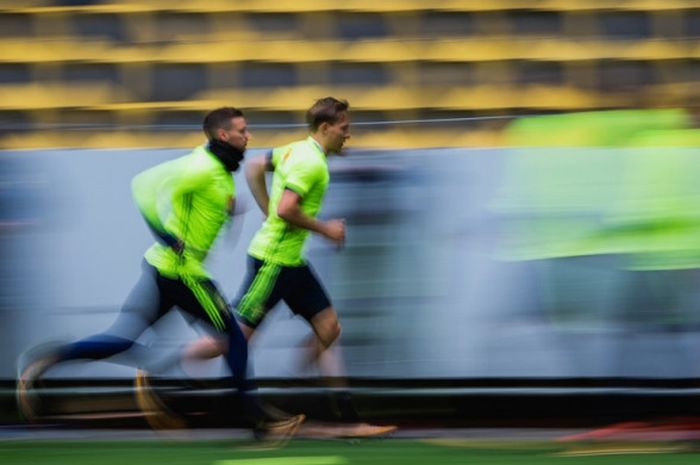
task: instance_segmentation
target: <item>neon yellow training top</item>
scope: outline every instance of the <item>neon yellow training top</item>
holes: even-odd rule
[[[302,196],[301,207],[302,213],[315,218],[320,209],[329,181],[329,173],[326,157],[317,141],[310,137],[272,150],[272,163],[274,170],[268,209],[268,217],[251,242],[248,253],[258,259],[286,266],[299,266],[306,262],[302,256],[305,241],[309,234],[308,230],[291,225],[277,215],[277,208],[285,189],[289,189]]]
[[[184,250],[179,254],[165,243],[157,242],[146,251],[144,259],[167,277],[176,278],[184,275],[194,277],[210,277],[202,265],[214,241],[229,217],[235,195],[235,185],[231,174],[220,160],[204,146],[200,146],[184,157],[160,164],[137,175],[132,182],[132,192],[136,203],[151,229],[167,243],[169,238],[178,239],[184,243]],[[168,209],[165,221],[161,221],[161,211]]]

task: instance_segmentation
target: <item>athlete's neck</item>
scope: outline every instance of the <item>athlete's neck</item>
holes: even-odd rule
[[[322,138],[319,135],[315,134],[311,134],[310,137],[311,141],[316,144],[321,152],[325,155],[327,155],[328,151],[324,143],[323,144],[321,140],[318,139]]]
[[[210,140],[207,147],[222,163],[228,171],[234,172],[238,169],[242,160],[243,160],[245,151],[242,151],[234,147],[229,144],[216,139]]]

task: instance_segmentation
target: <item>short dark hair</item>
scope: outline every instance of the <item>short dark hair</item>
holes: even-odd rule
[[[306,117],[306,121],[310,130],[312,131],[316,131],[322,123],[327,122],[334,124],[340,119],[342,113],[347,111],[349,108],[349,103],[345,100],[339,100],[331,96],[318,99],[311,108],[307,112]]]
[[[203,123],[203,129],[209,140],[216,139],[217,134],[216,133],[218,129],[229,129],[231,124],[231,119],[237,117],[245,117],[242,111],[236,108],[230,107],[222,107],[212,111],[205,116]]]

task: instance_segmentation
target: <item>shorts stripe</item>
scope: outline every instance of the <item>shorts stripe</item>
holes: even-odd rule
[[[260,269],[258,270],[254,279],[247,291],[239,303],[236,310],[240,316],[252,323],[256,323],[263,317],[265,309],[264,306],[272,291],[276,283],[279,274],[282,268],[281,266],[268,262],[264,262]]]
[[[210,291],[205,288],[199,280],[183,275],[181,277],[183,281],[194,294],[200,304],[206,312],[215,328],[220,330],[224,330],[225,326],[220,310],[212,296]]]

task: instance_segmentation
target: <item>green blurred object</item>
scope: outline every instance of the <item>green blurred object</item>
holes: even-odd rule
[[[700,146],[697,142],[699,136],[697,130],[688,134],[681,130],[691,127],[692,117],[683,109],[648,110],[621,110],[585,112],[529,117],[517,119],[505,129],[505,144],[510,146],[551,147],[617,147],[630,145],[630,141],[645,141],[647,146],[659,143],[663,146],[691,146]],[[649,131],[662,131],[663,134],[644,139],[639,136]],[[668,143],[675,139],[675,143]]]
[[[658,130],[654,129],[641,131],[637,133],[629,140],[627,145],[633,147],[677,147],[700,148],[700,129],[680,129]]]
[[[493,207],[507,218],[499,257],[509,260],[526,260],[601,255],[620,255],[629,269],[677,269],[700,268],[700,187],[695,177],[700,170],[700,158],[697,150],[681,148],[609,150],[583,149],[520,151],[511,158],[504,184]]]

